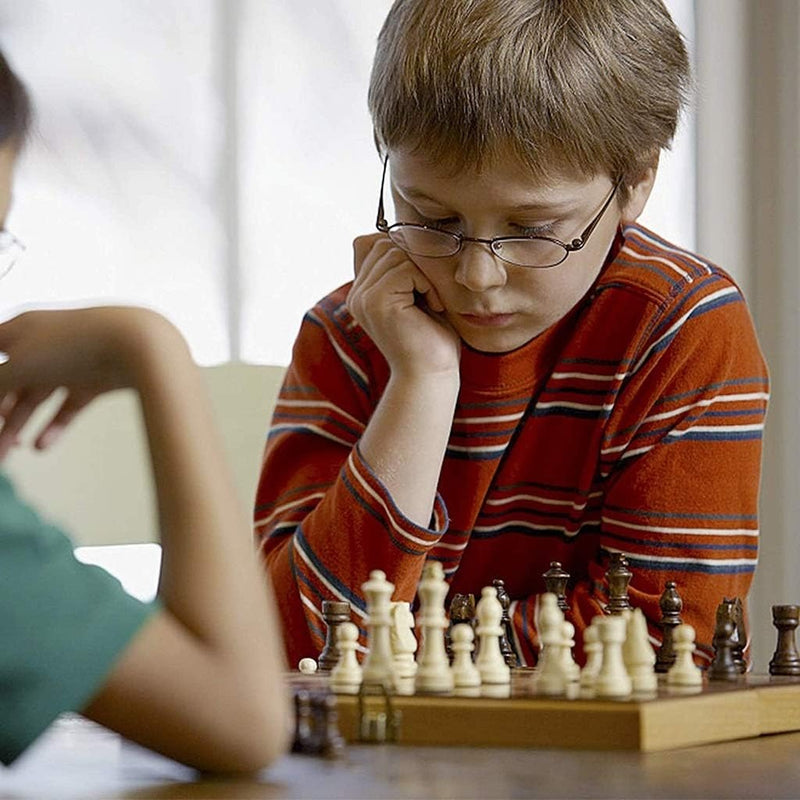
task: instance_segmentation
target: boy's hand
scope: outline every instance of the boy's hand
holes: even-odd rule
[[[51,444],[82,408],[101,393],[135,385],[140,355],[145,351],[170,346],[170,339],[182,342],[180,335],[162,316],[144,309],[123,307],[103,307],[75,310],[26,312],[0,325],[0,350],[9,357],[0,367],[0,417],[4,421],[0,436],[0,460],[4,458],[37,407],[61,386],[66,390],[66,396],[55,415],[40,432],[35,441],[35,448],[44,449]]]
[[[349,311],[371,337],[387,360],[394,374],[408,373],[416,375],[459,371],[460,339],[443,317],[444,307],[434,287],[408,255],[393,244],[384,233],[357,237],[354,242],[355,262],[355,279],[347,300]]]

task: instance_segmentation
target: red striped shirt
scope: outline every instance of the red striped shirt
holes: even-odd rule
[[[624,552],[634,573],[629,592],[633,605],[642,608],[658,641],[659,597],[667,580],[675,580],[684,602],[683,619],[695,626],[701,652],[710,653],[716,606],[726,596],[746,597],[757,560],[758,531],[757,510],[763,425],[768,397],[768,376],[748,310],[736,283],[720,269],[635,225],[623,229],[613,256],[587,297],[558,324],[511,354],[485,354],[462,347],[460,392],[430,528],[421,528],[405,518],[359,454],[358,442],[388,380],[388,366],[379,351],[346,310],[347,285],[330,294],[305,316],[273,417],[256,500],[255,530],[278,595],[290,663],[320,652],[326,633],[320,610],[323,599],[348,599],[364,636],[365,606],[360,587],[372,569],[382,569],[396,586],[395,599],[413,600],[426,558],[441,560],[453,592],[473,592],[502,577],[511,596],[516,644],[526,664],[535,662],[537,597],[545,589],[541,575],[555,559],[571,574],[568,597],[579,634],[607,601],[606,570],[610,551]]]

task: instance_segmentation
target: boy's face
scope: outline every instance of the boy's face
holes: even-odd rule
[[[392,150],[388,156],[397,221],[431,225],[469,237],[489,239],[500,236],[547,235],[568,243],[580,235],[602,207],[615,187],[607,175],[585,178],[556,175],[545,185],[533,183],[515,159],[501,160],[480,172],[470,169],[453,176],[421,155]],[[570,254],[560,265],[546,269],[515,266],[498,259],[486,244],[465,242],[457,255],[441,258],[409,256],[434,286],[445,307],[445,317],[466,343],[483,352],[505,352],[523,345],[563,317],[588,291],[601,269],[622,216],[638,215],[639,207],[620,209],[617,202],[611,201],[583,249]]]

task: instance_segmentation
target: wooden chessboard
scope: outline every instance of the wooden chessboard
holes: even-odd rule
[[[531,694],[532,676],[531,670],[513,670],[509,698],[420,695],[391,695],[388,700],[380,693],[358,696],[338,695],[339,729],[347,742],[375,738],[411,745],[448,746],[478,746],[610,750],[657,751],[800,730],[800,679],[752,675],[744,676],[737,683],[707,682],[693,694],[681,693],[663,686],[654,697],[641,699],[606,700],[581,698],[548,698]],[[292,674],[291,685],[324,692],[328,686],[325,675],[303,676]],[[397,725],[391,726],[392,714]]]

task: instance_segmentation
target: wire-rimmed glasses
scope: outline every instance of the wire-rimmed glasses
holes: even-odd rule
[[[612,201],[621,182],[617,181],[597,214],[578,237],[567,243],[553,237],[537,235],[523,236],[501,236],[488,239],[471,237],[422,224],[399,222],[389,225],[385,217],[383,196],[388,163],[388,154],[384,159],[376,224],[377,229],[386,234],[400,248],[409,254],[430,258],[443,258],[457,255],[465,242],[474,242],[488,245],[493,254],[505,262],[516,266],[538,269],[547,269],[560,265],[571,253],[582,249]]]

